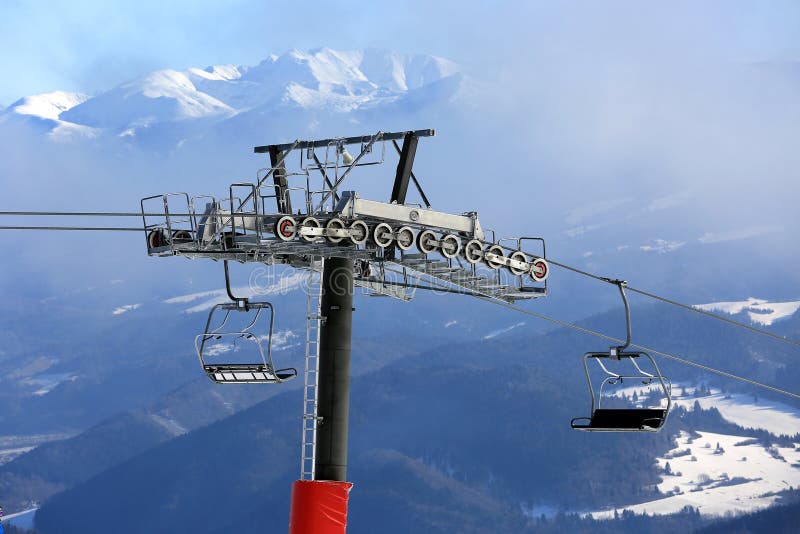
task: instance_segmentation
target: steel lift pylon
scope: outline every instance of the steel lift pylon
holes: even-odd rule
[[[495,238],[493,231],[483,228],[476,212],[453,214],[433,210],[412,168],[420,140],[435,135],[431,129],[304,141],[255,147],[255,153],[269,155],[269,166],[258,171],[255,181],[231,183],[225,197],[171,193],[147,197],[140,202],[149,255],[212,259],[225,264],[226,289],[231,302],[213,309],[205,331],[197,337],[196,349],[206,375],[216,383],[282,383],[298,375],[293,368],[275,366],[271,349],[271,334],[274,309],[270,303],[232,295],[227,265],[231,261],[290,266],[308,272],[307,326],[304,375],[300,478],[293,487],[290,533],[345,532],[348,494],[352,485],[346,481],[352,320],[354,287],[360,287],[370,295],[410,301],[418,288],[465,294],[507,303],[546,297],[549,269],[542,237]],[[353,171],[386,163],[387,150],[399,156],[388,201],[367,200],[342,186]],[[268,334],[256,332],[266,310],[270,310]],[[413,185],[422,203],[407,202],[409,186]],[[240,314],[243,326],[232,326]]]

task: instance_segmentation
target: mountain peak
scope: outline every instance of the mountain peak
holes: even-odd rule
[[[12,106],[16,113],[54,120],[83,128],[93,135],[99,131],[129,137],[156,125],[205,119],[214,123],[252,112],[261,114],[288,107],[344,113],[360,109],[371,110],[407,99],[408,106],[417,107],[428,101],[449,101],[461,84],[456,63],[434,56],[405,54],[389,50],[336,50],[328,48],[305,50],[292,49],[279,55],[270,55],[255,66],[217,65],[183,70],[163,69],[150,72],[112,88],[93,97],[60,91],[23,98]],[[437,83],[447,78],[445,85]]]
[[[54,121],[59,119],[60,114],[90,99],[89,95],[78,93],[62,91],[53,91],[55,92],[43,93],[24,97],[18,100],[9,106],[7,111]]]

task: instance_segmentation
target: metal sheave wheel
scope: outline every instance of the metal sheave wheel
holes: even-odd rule
[[[294,218],[290,216],[282,216],[275,225],[275,235],[283,241],[289,241],[294,239],[297,235],[297,224]]]
[[[148,248],[155,248],[167,245],[169,241],[166,230],[159,228],[150,232],[147,237]]]
[[[523,263],[524,267],[521,268],[510,265],[508,267],[511,273],[518,276],[523,275],[530,272],[531,267],[527,262],[527,258],[523,252],[519,251],[514,251],[509,257],[509,259],[518,261]]]
[[[403,226],[397,231],[396,238],[397,245],[402,251],[409,250],[414,244],[414,234],[412,228],[407,226]]]
[[[496,270],[503,266],[503,262],[499,259],[491,259],[487,257],[490,254],[501,258],[504,257],[504,251],[502,247],[498,245],[492,245],[486,250],[485,259],[486,263],[489,268]]]
[[[382,248],[386,248],[391,244],[393,239],[392,234],[392,229],[390,225],[386,223],[380,223],[373,229],[373,240],[375,241],[376,245]]]
[[[466,260],[468,262],[471,264],[476,264],[480,262],[483,258],[483,246],[482,242],[476,239],[470,239],[464,246],[463,253]]]
[[[537,282],[542,282],[546,280],[549,275],[549,265],[545,259],[541,258],[535,258],[531,263],[531,268],[529,274],[532,279]]]
[[[460,251],[461,247],[461,243],[460,239],[456,236],[452,234],[445,234],[441,239],[441,254],[448,259],[456,257]]]
[[[360,220],[356,220],[351,223],[350,228],[350,240],[353,244],[357,245],[361,245],[365,243],[369,236],[369,227],[365,222]]]
[[[320,228],[321,226],[320,222],[314,217],[309,216],[303,219],[301,223],[301,228]],[[309,235],[305,235],[301,233],[300,235],[301,239],[307,242],[313,242],[317,240],[318,236]]]
[[[345,226],[344,222],[338,218],[332,218],[327,222],[326,226],[326,230],[344,230]],[[326,238],[330,243],[337,244],[344,240],[346,238],[343,236],[338,236],[326,235]]]
[[[417,236],[417,247],[422,253],[427,254],[437,251],[437,243],[436,234],[431,230],[422,230]]]

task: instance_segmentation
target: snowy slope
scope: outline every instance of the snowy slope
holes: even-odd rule
[[[60,91],[33,95],[22,98],[12,104],[4,110],[0,111],[0,118],[7,120],[25,120],[32,121],[40,125],[44,125],[52,138],[62,140],[78,136],[93,137],[97,132],[92,128],[85,125],[78,124],[62,119],[61,115],[73,108],[82,104],[91,98],[89,95]]]
[[[656,460],[663,470],[670,463],[669,472],[665,472],[659,485],[659,491],[668,496],[664,498],[623,508],[639,514],[669,514],[679,512],[686,506],[698,507],[700,514],[708,516],[721,516],[728,512],[743,513],[765,508],[773,504],[778,497],[775,493],[800,485],[800,443],[794,447],[773,447],[768,449],[758,444],[748,443],[745,438],[707,432],[698,432],[699,438],[693,439],[687,432],[681,432],[676,448]],[[613,518],[614,509],[590,514],[596,518]]]
[[[711,389],[711,395],[694,398],[684,389],[684,396],[677,396],[673,399],[676,406],[681,406],[691,411],[696,401],[702,409],[716,408],[725,419],[742,427],[763,430],[777,436],[783,435],[792,436],[800,434],[800,413],[797,409],[779,402],[761,399],[755,401],[751,395],[733,394],[724,395],[719,390]]]
[[[152,72],[141,78],[128,82],[72,108],[61,115],[63,119],[90,127],[108,128],[129,132],[132,128],[145,127],[153,123],[234,115],[234,109],[217,99],[197,89],[185,73],[171,70],[162,70]]]
[[[698,430],[699,438],[693,439],[685,432],[681,432],[674,449],[655,460],[664,473],[658,487],[664,498],[620,508],[640,514],[669,514],[679,512],[686,506],[697,507],[702,515],[719,516],[728,513],[738,514],[766,508],[777,500],[775,493],[800,485],[800,443],[795,443],[793,447],[765,447],[744,436],[726,435]],[[751,395],[732,394],[724,395],[718,390],[711,390],[710,395],[695,397],[694,388],[676,383],[673,388],[673,403],[691,411],[697,402],[701,409],[716,408],[725,419],[741,427],[764,430],[774,435],[794,436],[800,434],[800,410],[774,401],[754,400]],[[613,517],[615,509],[590,512],[593,517],[600,519]],[[640,397],[644,391],[642,387],[630,387],[618,393],[630,396],[635,390]],[[670,465],[666,471],[667,461]]]
[[[695,395],[694,387],[676,382],[672,387],[672,405],[691,411],[698,405],[702,410],[717,409],[725,420],[747,429],[764,430],[776,436],[792,436],[800,434],[800,410],[791,406],[773,400],[756,399],[751,395],[732,393],[724,393],[719,389],[711,388],[707,394]],[[636,385],[617,389],[613,395],[631,398],[634,393],[641,399],[658,390],[657,385],[642,386]],[[666,399],[661,399],[661,406],[666,408]]]
[[[770,326],[777,321],[791,316],[800,309],[800,301],[778,302],[770,302],[766,300],[751,297],[744,301],[720,302],[694,305],[697,309],[713,312],[723,312],[732,315],[737,315],[745,313],[751,322],[766,326]]]
[[[62,91],[55,91],[55,92],[33,95],[25,97],[10,105],[7,111],[23,115],[27,115],[55,121],[59,120],[60,114],[90,99],[89,95],[78,93],[73,93]]]

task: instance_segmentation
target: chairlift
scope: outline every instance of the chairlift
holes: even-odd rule
[[[588,384],[591,401],[591,416],[572,418],[571,427],[577,430],[603,432],[658,432],[665,424],[671,405],[671,383],[661,373],[654,359],[646,352],[627,350],[631,342],[631,332],[630,309],[624,289],[626,282],[619,280],[611,280],[618,285],[623,300],[626,314],[627,337],[624,345],[610,348],[607,352],[587,352],[583,358],[583,364]],[[624,384],[625,380],[636,385],[655,386],[659,402],[658,407],[603,407],[602,403],[605,398],[607,406],[610,397],[607,392],[611,387]],[[596,361],[603,375],[599,390],[595,391],[589,369],[589,360]],[[627,361],[631,364],[628,372],[613,372],[607,363]],[[639,363],[640,359],[648,360],[652,368],[652,372],[644,371]],[[666,398],[666,407],[662,405]]]
[[[225,261],[226,289],[232,302],[217,304],[211,308],[204,332],[195,337],[195,347],[202,367],[209,379],[217,383],[280,383],[297,377],[296,368],[275,368],[271,350],[274,320],[274,308],[270,302],[251,302],[246,298],[234,297],[231,292],[227,265]],[[238,323],[243,325],[237,326],[235,316],[245,320]],[[225,362],[212,361],[218,357],[226,358]]]

